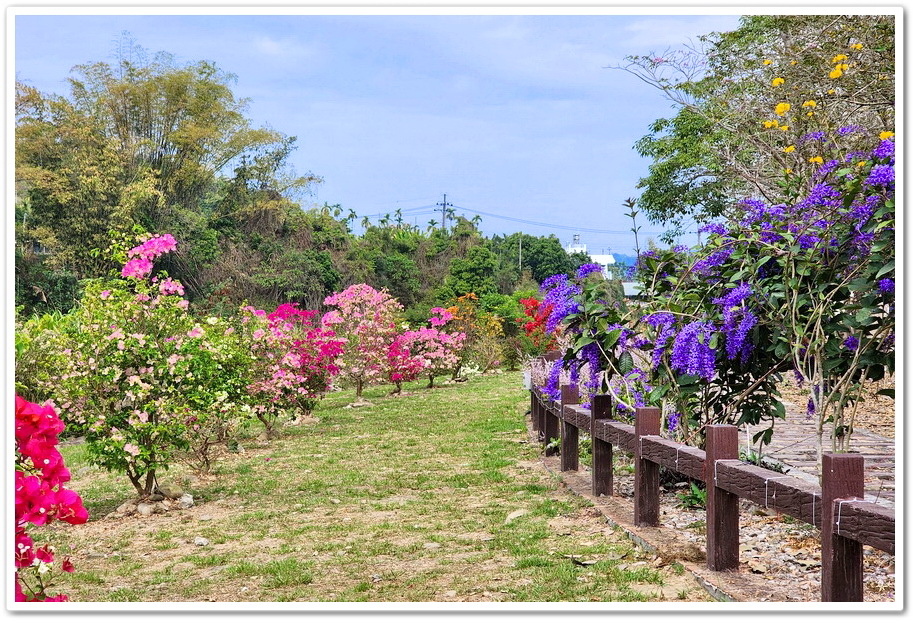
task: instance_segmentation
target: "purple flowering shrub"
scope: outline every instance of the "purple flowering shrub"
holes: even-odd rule
[[[810,390],[809,412],[816,418],[819,432],[830,432],[834,450],[841,450],[853,426],[856,405],[866,395],[867,385],[893,371],[895,322],[894,197],[894,141],[882,139],[871,152],[856,152],[832,159],[817,171],[802,190],[787,187],[783,203],[750,199],[739,202],[724,222],[706,225],[707,242],[693,249],[655,249],[640,255],[636,277],[641,282],[645,300],[630,305],[594,278],[570,279],[564,275],[549,278],[542,286],[555,309],[549,323],[573,335],[570,346],[559,364],[572,371],[588,368],[592,380],[588,393],[613,393],[624,412],[644,404],[663,406],[666,426],[685,436],[709,423],[756,424],[785,417],[777,386],[782,377],[791,373]],[[773,426],[759,433],[754,440],[769,444]]]

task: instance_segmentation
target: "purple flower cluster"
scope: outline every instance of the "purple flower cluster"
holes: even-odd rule
[[[805,135],[802,139],[803,142],[821,142],[825,141],[826,137],[825,132],[821,131],[816,131]]]
[[[843,342],[843,347],[849,350],[855,351],[858,347],[861,341],[856,337],[850,334]]]
[[[652,353],[652,370],[657,369],[660,364],[668,342],[676,333],[674,326],[675,320],[674,315],[668,312],[657,312],[644,316],[641,320],[647,324],[658,329]]]
[[[598,273],[603,272],[603,268],[600,264],[594,263],[587,263],[580,266],[577,271],[576,277],[581,279],[586,277],[587,275],[598,272]]]
[[[830,173],[836,169],[840,165],[840,161],[836,159],[831,159],[826,162],[818,169],[817,174],[820,175],[824,175]]]
[[[693,272],[699,275],[704,276],[712,274],[713,270],[727,261],[732,254],[732,249],[725,248],[715,252],[697,262],[693,267]]]
[[[682,328],[675,338],[671,355],[671,361],[673,369],[684,374],[696,375],[708,381],[712,380],[715,375],[715,352],[709,345],[715,328],[711,323],[700,321],[695,321]]]
[[[563,359],[557,359],[552,364],[548,372],[546,381],[542,391],[548,398],[555,401],[561,399],[560,379],[563,369]]]
[[[580,310],[579,303],[573,298],[582,293],[581,287],[570,281],[566,274],[559,274],[546,278],[540,287],[545,294],[543,304],[552,306],[550,314],[546,321],[545,330],[550,333],[557,329],[567,316]]]
[[[861,133],[865,131],[863,127],[858,125],[852,125],[839,128],[837,134],[841,136],[849,134],[857,133]]]
[[[667,416],[666,427],[669,432],[672,432],[676,430],[679,424],[680,420],[682,416],[679,412],[673,412]]]
[[[824,208],[837,208],[841,206],[841,192],[830,184],[822,183],[814,186],[808,196],[797,204],[794,209],[794,212],[799,215],[809,213],[816,214],[816,210]]]
[[[727,234],[727,229],[724,224],[718,223],[709,223],[699,228],[699,233],[709,233],[723,236]]]
[[[895,288],[895,284],[894,279],[886,278],[879,280],[878,285],[878,289],[881,293],[886,294],[894,294]]]
[[[893,165],[887,164],[879,164],[873,168],[865,182],[866,185],[873,186],[883,186],[889,189],[893,189],[895,180],[895,170]]]
[[[889,158],[893,159],[895,154],[895,145],[894,141],[888,139],[880,142],[877,148],[873,152],[873,156],[878,159],[882,159]]]
[[[757,323],[757,319],[754,313],[743,303],[753,293],[750,284],[742,283],[723,296],[712,301],[721,307],[723,318],[722,332],[726,335],[726,353],[729,360],[733,360],[740,355],[742,363],[746,362],[753,348],[752,344],[746,339],[749,332]]]

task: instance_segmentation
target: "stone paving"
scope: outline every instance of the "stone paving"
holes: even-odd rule
[[[816,453],[817,443],[816,423],[787,404],[786,420],[777,421],[772,443],[764,448],[764,456],[771,458],[789,468],[788,474],[819,483],[819,458]],[[865,431],[854,431],[849,451],[864,455],[865,483],[865,499],[893,509],[895,498],[895,440]],[[823,438],[825,451],[830,449],[829,436],[825,433]],[[765,427],[750,428],[751,437],[758,430]]]

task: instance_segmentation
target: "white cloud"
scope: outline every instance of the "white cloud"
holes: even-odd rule
[[[319,54],[319,48],[313,43],[306,43],[289,38],[275,38],[263,35],[253,37],[252,44],[254,50],[262,55],[270,57],[274,60],[292,61],[315,60]]]

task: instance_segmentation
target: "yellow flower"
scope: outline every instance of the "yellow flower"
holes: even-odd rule
[[[849,69],[849,65],[844,63],[840,64],[837,64],[834,68],[839,69],[842,71],[846,71]]]
[[[778,86],[782,85],[785,81],[785,79],[781,77],[776,77],[778,78],[774,78],[772,82],[772,86]]]
[[[768,59],[763,60],[763,62],[764,65],[768,65],[772,64],[772,60]]]
[[[793,60],[789,63],[792,65],[796,65],[797,63],[797,61],[795,60]]]
[[[837,63],[841,61],[849,59],[848,58],[848,56],[844,54],[838,54],[833,58],[831,62],[833,63]]]
[[[816,101],[812,100],[806,100],[802,105],[802,107],[811,108],[813,108],[817,106]]]
[[[763,126],[766,128],[778,127],[778,121],[771,120],[767,120],[763,122]]]
[[[890,131],[886,131],[879,134],[879,138],[882,140],[885,140],[895,136],[895,133]]]
[[[843,72],[839,69],[833,69],[829,74],[830,79],[835,79],[841,77]]]
[[[809,162],[814,163],[822,164],[823,162],[823,158],[819,156],[817,156],[809,158]]]
[[[863,45],[864,44],[858,43],[854,43],[849,46],[852,49],[858,50],[862,49]]]
[[[784,125],[779,127],[779,130],[784,131],[790,130],[788,125]]]
[[[858,161],[855,166],[858,167],[862,167],[866,165],[866,162],[864,161]]]
[[[790,145],[790,146],[785,147],[783,151],[787,153],[791,153],[795,151],[795,147],[794,145]]]
[[[781,116],[788,112],[791,108],[791,104],[784,102],[779,102],[775,107],[775,115]]]
[[[830,95],[832,95],[836,93],[835,89],[831,89],[826,92]]]
[[[792,169],[791,168],[788,168],[784,169],[784,171],[786,174],[790,174],[792,173]]]

